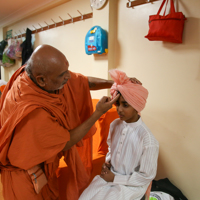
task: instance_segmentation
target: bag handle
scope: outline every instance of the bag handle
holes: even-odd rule
[[[165,16],[167,6],[168,2],[168,0],[163,0],[163,1],[158,11],[157,15],[159,15],[166,1],[165,10],[163,16]],[[170,13],[175,13],[175,9],[173,0],[170,0]]]

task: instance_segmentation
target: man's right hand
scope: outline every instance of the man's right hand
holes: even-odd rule
[[[115,98],[111,100],[111,99],[112,98],[108,97],[105,96],[100,99],[96,106],[96,111],[97,111],[103,114],[108,111],[108,110],[112,108],[112,104],[114,104],[118,99],[120,95],[119,93]]]

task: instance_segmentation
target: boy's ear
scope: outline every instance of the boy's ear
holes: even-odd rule
[[[36,76],[36,81],[39,86],[43,88],[44,86],[45,88],[46,83],[46,79],[44,75],[40,75]]]

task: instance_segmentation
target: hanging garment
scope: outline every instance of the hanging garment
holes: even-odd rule
[[[0,42],[0,60],[2,60],[4,50],[7,44],[7,41],[3,40]]]
[[[32,31],[31,30],[27,28],[26,31],[26,40],[21,44],[22,50],[22,67],[30,57],[33,51],[31,40],[32,36],[31,38]]]

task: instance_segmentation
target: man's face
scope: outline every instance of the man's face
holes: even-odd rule
[[[44,89],[49,92],[52,93],[53,93],[57,90],[62,89],[67,82],[70,77],[71,77],[70,73],[68,69],[69,68],[69,64],[67,60],[65,58],[65,62],[64,60],[63,64],[59,65],[53,73],[49,74],[46,78],[46,83]]]

